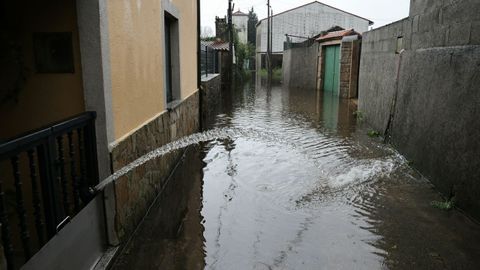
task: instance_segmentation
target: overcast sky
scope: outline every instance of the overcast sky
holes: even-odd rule
[[[321,2],[354,14],[374,21],[374,28],[399,20],[408,16],[410,0],[322,0]],[[215,35],[215,16],[224,17],[226,14],[228,6],[228,0],[201,0],[201,19],[202,29],[207,26],[212,29],[212,35]],[[246,13],[252,7],[252,5],[260,20],[266,17],[266,4],[267,0],[234,0],[235,7],[235,11],[239,9]],[[313,0],[271,0],[271,4],[274,14],[308,3],[313,2]]]

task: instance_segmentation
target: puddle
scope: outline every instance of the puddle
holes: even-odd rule
[[[318,95],[312,91],[293,90],[277,87],[270,89],[248,85],[241,89],[235,89],[225,95],[224,110],[217,115],[208,131],[190,136],[154,151],[120,172],[125,173],[146,160],[160,156],[167,152],[191,145],[183,162],[169,183],[170,187],[154,207],[123,254],[119,258],[114,269],[476,269],[480,267],[480,227],[457,211],[444,212],[430,206],[431,200],[442,200],[429,183],[409,167],[403,157],[376,138],[367,136],[368,128],[357,125],[354,113],[356,109],[354,103],[329,96]]]

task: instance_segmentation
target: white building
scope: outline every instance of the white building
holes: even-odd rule
[[[248,15],[238,10],[238,11],[232,14],[232,22],[237,30],[238,34],[239,42],[246,44],[248,41]]]
[[[312,37],[334,26],[339,26],[345,29],[353,29],[360,33],[367,31],[369,26],[374,23],[367,19],[316,1],[310,3],[294,8],[278,14],[274,14],[272,21],[273,26],[272,31],[272,44],[273,62],[280,63],[284,48],[284,43],[286,40],[286,35],[297,36],[297,38],[290,36],[291,42],[300,42],[305,41],[305,38]],[[265,67],[265,56],[267,49],[267,19],[265,18],[258,22],[256,29],[257,33],[256,45],[257,71],[261,68]]]

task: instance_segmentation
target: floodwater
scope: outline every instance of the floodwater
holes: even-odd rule
[[[445,211],[432,207],[430,202],[443,200],[428,182],[408,165],[407,161],[393,149],[382,143],[381,139],[367,136],[369,129],[355,119],[355,103],[311,91],[288,89],[278,86],[267,89],[259,85],[248,85],[223,94],[222,110],[209,118],[210,129],[226,132],[230,136],[219,136],[188,147],[181,163],[170,179],[164,193],[157,200],[129,243],[125,246],[113,269],[480,269],[480,226],[457,210]]]

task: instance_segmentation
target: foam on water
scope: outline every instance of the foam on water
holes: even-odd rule
[[[370,180],[375,176],[382,175],[388,175],[402,162],[402,158],[399,154],[394,154],[387,158],[359,160],[350,156],[347,152],[348,146],[342,145],[342,141],[336,141],[331,138],[318,138],[313,144],[307,144],[303,141],[299,141],[291,137],[289,133],[281,134],[258,129],[246,128],[224,127],[218,127],[206,131],[193,134],[169,143],[154,150],[137,159],[114,173],[95,187],[96,192],[102,190],[109,184],[140,166],[153,159],[158,158],[171,152],[177,150],[204,142],[216,140],[227,139],[235,140],[239,138],[246,138],[251,140],[280,145],[287,151],[297,151],[316,167],[323,171],[325,179],[320,182],[321,189],[340,189],[345,186],[354,184],[358,185]],[[318,188],[319,183],[311,183]]]

